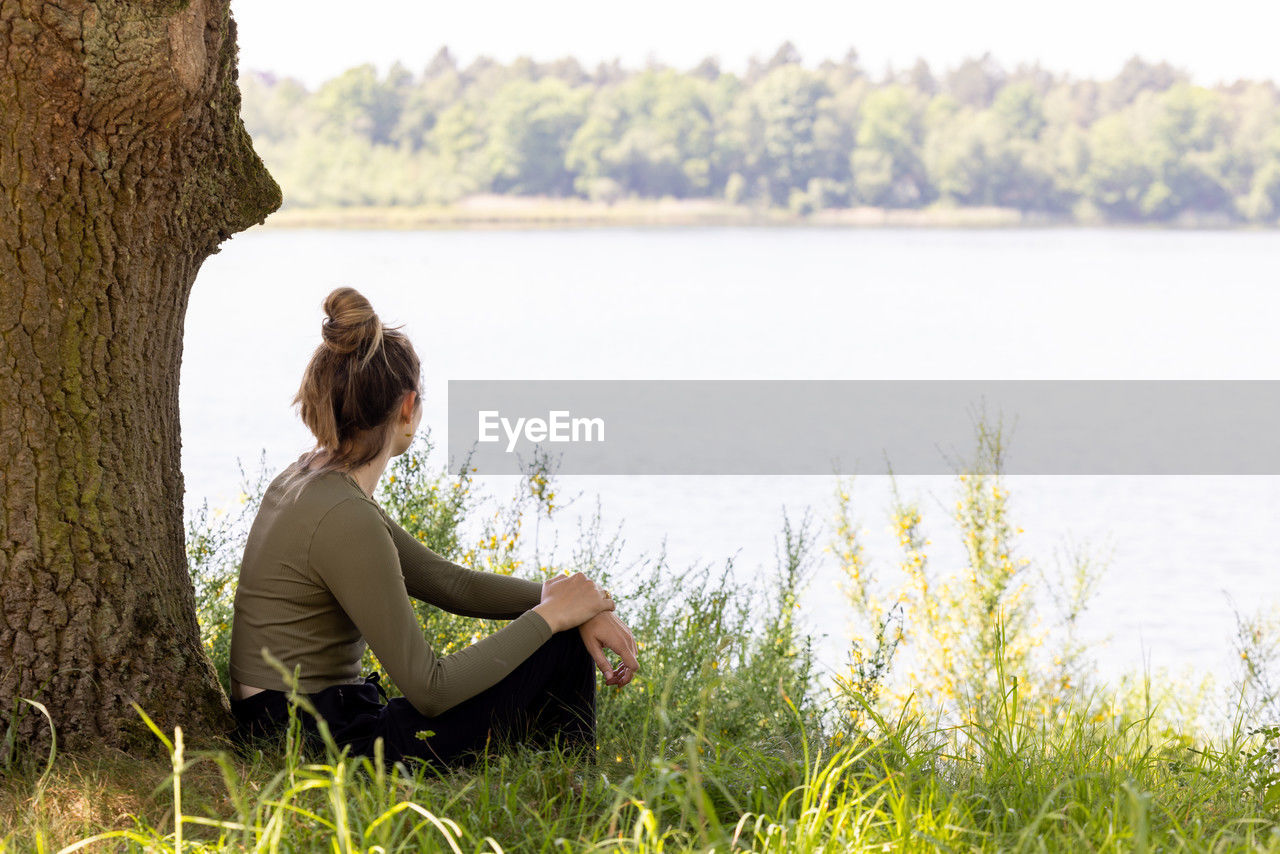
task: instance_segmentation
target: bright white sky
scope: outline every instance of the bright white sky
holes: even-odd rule
[[[922,56],[938,71],[989,50],[1005,67],[1039,60],[1044,67],[1082,77],[1110,77],[1135,53],[1151,61],[1166,60],[1189,71],[1196,82],[1208,84],[1246,77],[1280,79],[1280,2],[1269,0],[813,0],[649,0],[625,3],[614,0],[363,0],[231,0],[238,26],[241,67],[295,76],[311,87],[347,68],[371,61],[383,72],[397,59],[417,74],[442,44],[464,64],[483,54],[505,62],[523,54],[541,61],[574,54],[590,69],[599,61],[619,57],[625,67],[640,67],[649,55],[679,68],[690,68],[707,55],[717,56],[726,70],[742,70],[751,54],[767,59],[784,39],[792,40],[809,67],[856,47],[864,66],[877,75],[890,63],[903,68]]]

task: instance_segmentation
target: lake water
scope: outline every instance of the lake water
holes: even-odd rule
[[[236,236],[204,264],[189,309],[181,394],[187,506],[231,504],[239,490],[238,459],[253,471],[262,452],[274,472],[311,444],[289,403],[318,336],[322,299],[334,286],[354,285],[368,296],[386,323],[403,323],[424,361],[426,425],[444,451],[446,382],[454,379],[1280,379],[1280,232],[1130,230],[858,230],[803,228],[634,229],[403,232],[260,230]],[[1243,611],[1280,604],[1280,575],[1274,537],[1280,517],[1280,478],[1269,476],[1009,476],[1013,522],[1024,529],[1016,548],[1049,573],[1074,542],[1109,565],[1084,626],[1104,676],[1151,666],[1229,675],[1234,666],[1232,601]],[[824,523],[833,511],[831,477],[563,477],[560,492],[582,496],[539,541],[545,548],[558,530],[560,554],[571,551],[576,516],[589,514],[598,495],[606,527],[621,525],[626,555],[654,554],[664,542],[671,566],[733,560],[739,579],[773,570],[783,510],[797,520],[807,506]],[[842,664],[846,613],[836,588],[839,572],[829,554],[820,554],[802,605],[826,670]],[[951,515],[958,484],[949,476],[900,477],[900,488],[920,500],[934,568],[958,567],[962,551]],[[898,555],[888,527],[889,479],[862,475],[852,499],[871,562],[888,573]],[[480,487],[501,498],[512,493],[514,478],[480,477]]]

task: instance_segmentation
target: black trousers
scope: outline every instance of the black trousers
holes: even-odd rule
[[[403,697],[388,700],[376,674],[359,683],[337,685],[307,695],[339,747],[350,745],[352,755],[373,756],[375,739],[382,737],[385,761],[418,760],[448,768],[469,763],[489,744],[499,748],[521,743],[544,749],[557,742],[564,748],[593,750],[595,739],[595,666],[576,629],[556,633],[497,684],[431,718],[422,714]],[[230,700],[237,723],[235,741],[244,746],[263,739],[278,742],[288,724],[288,694],[266,689],[244,700]],[[308,745],[319,752],[324,749],[313,717],[299,707],[297,713]]]

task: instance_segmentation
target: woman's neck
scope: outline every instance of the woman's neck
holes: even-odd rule
[[[377,485],[388,464],[390,457],[390,448],[387,447],[374,459],[358,467],[348,470],[350,475],[367,495],[372,498]]]

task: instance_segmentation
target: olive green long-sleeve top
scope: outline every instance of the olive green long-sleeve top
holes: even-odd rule
[[[543,616],[531,610],[541,599],[540,583],[462,567],[435,553],[401,528],[346,473],[330,472],[313,477],[293,498],[284,494],[282,473],[268,487],[247,539],[234,605],[230,654],[230,677],[247,686],[288,691],[284,678],[261,657],[263,646],[290,670],[300,667],[299,690],[310,694],[335,684],[360,682],[360,662],[367,643],[407,699],[423,714],[432,717],[497,683],[553,635]],[[418,626],[409,596],[459,615],[512,620],[500,630],[453,654],[437,657]]]

